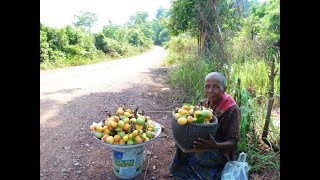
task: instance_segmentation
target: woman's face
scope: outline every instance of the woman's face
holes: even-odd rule
[[[205,94],[207,98],[211,105],[212,104],[216,104],[218,100],[222,97],[226,90],[226,88],[222,86],[219,80],[218,79],[210,78],[212,79],[207,79],[205,82]]]

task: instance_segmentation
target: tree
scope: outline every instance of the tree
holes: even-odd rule
[[[91,28],[91,27],[95,25],[98,19],[97,20],[97,15],[95,13],[89,12],[83,12],[81,11],[79,15],[75,15],[75,16],[77,19],[77,21],[73,23],[76,27],[81,27],[88,28],[89,32]]]
[[[132,26],[136,25],[140,25],[145,23],[147,22],[148,14],[147,12],[143,11],[139,11],[134,14],[135,15],[130,16],[130,20],[129,21]]]

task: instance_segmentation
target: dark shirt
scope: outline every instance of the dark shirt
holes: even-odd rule
[[[218,119],[219,126],[217,132],[215,136],[217,142],[221,142],[226,141],[231,138],[235,140],[237,144],[240,140],[240,131],[241,113],[240,109],[236,103],[234,106],[233,106],[229,109],[219,116],[217,117]],[[221,151],[225,159],[225,161],[236,160],[236,150],[237,146],[235,146],[232,150],[228,151]]]

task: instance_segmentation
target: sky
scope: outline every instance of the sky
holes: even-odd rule
[[[40,0],[40,22],[45,24],[46,26],[59,28],[64,27],[69,24],[76,21],[76,17],[74,15],[78,14],[82,11],[88,11],[92,12],[96,14],[98,18],[96,25],[90,30],[93,32],[97,32],[101,31],[104,25],[108,24],[109,20],[115,24],[123,24],[128,21],[131,15],[138,11],[147,11],[149,16],[149,21],[155,17],[157,10],[161,7],[169,9],[171,0]]]

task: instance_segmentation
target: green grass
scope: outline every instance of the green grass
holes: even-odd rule
[[[257,96],[261,95],[268,96],[269,86],[270,82],[269,81],[270,67],[263,61],[245,61],[240,64],[239,62],[231,65],[233,70],[231,74],[231,78],[232,82],[237,82],[237,79],[240,78],[242,87],[246,87],[247,89],[252,95]],[[278,74],[275,79],[274,82],[275,101],[274,102],[275,106],[280,104],[280,75],[279,77],[280,70],[278,70]],[[275,66],[279,67],[279,63]]]

